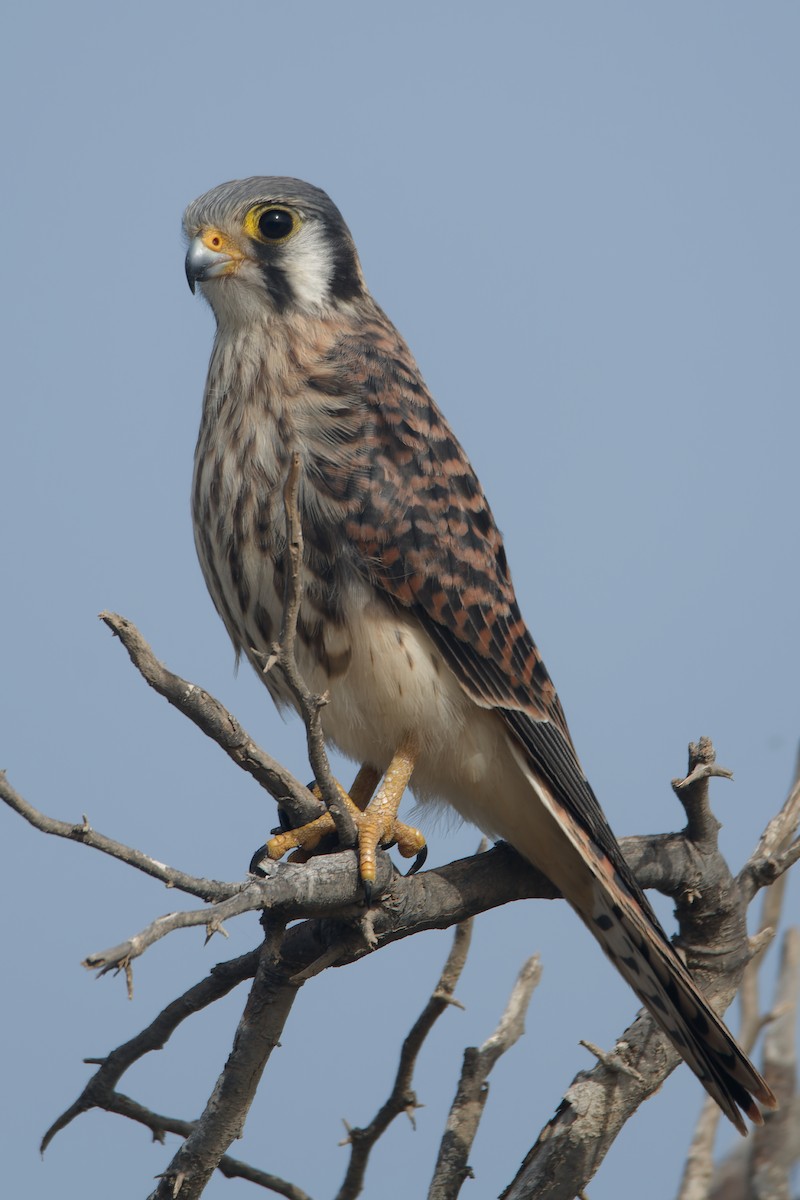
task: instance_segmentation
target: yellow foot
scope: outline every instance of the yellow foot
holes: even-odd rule
[[[412,872],[420,868],[427,853],[424,836],[419,830],[397,820],[398,807],[413,771],[415,756],[408,744],[404,743],[394,756],[377,793],[372,796],[381,775],[373,768],[366,765],[361,768],[349,794],[339,787],[340,797],[349,810],[357,830],[360,875],[369,899],[375,881],[377,848],[396,844],[403,858],[417,857]],[[278,834],[267,842],[266,850],[270,859],[277,860],[291,849],[290,861],[305,861],[320,848],[320,844],[336,831],[331,813],[326,813],[305,826]]]

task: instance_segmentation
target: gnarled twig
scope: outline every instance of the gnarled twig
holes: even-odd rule
[[[398,1068],[390,1095],[368,1126],[348,1128],[346,1143],[352,1148],[345,1178],[336,1196],[336,1200],[353,1200],[361,1193],[369,1156],[375,1144],[396,1117],[405,1111],[412,1121],[417,1099],[411,1087],[415,1065],[424,1041],[439,1017],[454,1002],[453,994],[466,961],[471,938],[472,919],[457,925],[452,946],[436,988],[403,1043]]]
[[[448,1118],[427,1200],[455,1200],[465,1179],[471,1174],[468,1159],[488,1095],[488,1077],[499,1057],[512,1047],[524,1032],[524,1021],[531,997],[541,977],[541,964],[538,955],[533,955],[521,968],[505,1010],[497,1027],[480,1048],[466,1049],[456,1094]]]

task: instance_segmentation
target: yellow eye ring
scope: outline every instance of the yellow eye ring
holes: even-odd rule
[[[254,239],[264,244],[273,245],[285,242],[297,233],[303,223],[297,211],[285,205],[273,204],[262,204],[256,206],[247,213],[244,225],[246,233]]]

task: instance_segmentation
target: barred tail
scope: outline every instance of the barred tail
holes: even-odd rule
[[[774,1109],[776,1101],[772,1091],[741,1049],[721,1019],[698,989],[689,972],[659,927],[654,928],[634,898],[621,890],[610,891],[604,881],[596,877],[592,884],[593,905],[590,913],[578,912],[603,949],[712,1097],[741,1133],[747,1133],[740,1109],[756,1124],[764,1123],[754,1099]]]
[[[540,803],[526,804],[522,818],[518,805],[501,833],[552,880],[588,927],[600,946],[719,1106],[742,1134],[747,1132],[740,1110],[758,1125],[764,1122],[755,1100],[773,1109],[778,1104],[771,1090],[701,992],[659,924],[647,900],[631,874],[609,830],[605,827],[602,849],[531,768],[517,746],[512,749]]]

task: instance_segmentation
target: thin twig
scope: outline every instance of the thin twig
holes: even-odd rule
[[[150,687],[188,718],[213,741],[242,769],[248,773],[275,798],[288,813],[293,823],[304,823],[319,815],[323,809],[311,792],[277,761],[260,748],[231,713],[217,700],[207,692],[170,671],[158,659],[133,623],[118,614],[103,612],[99,617],[122,642],[133,664]]]
[[[752,1154],[750,1164],[750,1183],[753,1200],[790,1200],[790,1174],[793,1163],[790,1103],[795,1094],[797,1080],[796,1023],[800,990],[800,929],[790,928],[784,936],[772,1020],[767,1024],[764,1042],[764,1076],[779,1101],[780,1107],[761,1128],[754,1131]]]
[[[341,800],[339,788],[331,770],[326,751],[320,712],[328,702],[328,696],[311,693],[301,673],[296,658],[297,627],[303,595],[303,534],[298,498],[300,482],[300,454],[294,451],[283,492],[289,562],[287,571],[280,637],[264,667],[264,673],[278,668],[296,700],[306,729],[309,760],[322,797],[334,821],[340,845],[349,848],[356,844],[357,831],[352,816]]]
[[[224,933],[222,923],[226,919],[260,907],[259,903],[251,899],[245,891],[219,904],[200,910],[168,913],[158,918],[143,930],[119,945],[103,951],[87,955],[81,964],[87,969],[97,971],[99,976],[124,968],[128,968],[132,960],[141,955],[148,948],[163,937],[177,929],[192,928],[202,925],[206,928],[207,942],[214,933]]]
[[[769,887],[789,870],[800,858],[800,838],[788,845],[785,851],[753,862],[749,866],[749,880],[753,891],[765,887]]]
[[[437,985],[422,1012],[412,1027],[402,1046],[398,1068],[390,1095],[369,1124],[364,1127],[349,1128],[346,1142],[351,1148],[350,1160],[344,1180],[336,1196],[336,1200],[353,1200],[362,1193],[368,1160],[373,1147],[395,1118],[404,1111],[413,1120],[413,1114],[418,1105],[416,1094],[412,1089],[413,1075],[417,1059],[425,1040],[439,1017],[453,1002],[453,994],[466,961],[472,933],[472,921],[468,920],[457,926],[449,955]]]
[[[498,1058],[512,1047],[524,1032],[524,1021],[532,994],[541,977],[541,963],[538,955],[533,955],[522,967],[498,1026],[480,1048],[470,1048],[465,1051],[463,1065],[456,1093],[448,1118],[427,1200],[455,1200],[465,1179],[471,1175],[468,1159],[488,1095],[488,1077]]]
[[[240,885],[209,880],[192,876],[158,861],[143,853],[116,841],[94,830],[85,816],[79,824],[71,824],[43,814],[16,792],[8,781],[5,772],[0,771],[0,799],[33,826],[43,832],[85,845],[119,860],[159,880],[168,886],[208,901],[225,900],[238,890]]]
[[[798,754],[794,777],[786,800],[781,810],[767,825],[755,850],[739,874],[738,880],[747,903],[758,889],[771,884],[793,864],[800,852],[800,842],[794,841],[800,824],[800,754]]]
[[[709,780],[713,777],[733,779],[732,772],[718,765],[713,745],[709,737],[701,737],[696,744],[689,745],[689,772],[683,780],[672,780],[672,788],[686,811],[688,820],[686,835],[691,843],[701,847],[709,846],[716,848],[720,824],[711,809],[709,799]]]
[[[82,965],[101,974],[121,969],[163,937],[179,929],[204,926],[209,936],[222,931],[222,922],[247,912],[263,911],[286,920],[335,915],[342,919],[363,914],[363,892],[358,880],[354,852],[344,852],[336,855],[321,856],[306,864],[270,863],[266,865],[267,879],[251,878],[244,884],[229,885],[236,893],[222,902],[202,909],[170,913],[158,918],[141,931],[115,946],[87,955]],[[378,867],[380,887],[388,888],[394,871],[390,859],[384,858]]]
[[[112,1091],[105,1106],[106,1111],[121,1115],[142,1125],[151,1130],[154,1140],[161,1143],[165,1141],[164,1133],[172,1133],[185,1138],[194,1132],[197,1123],[167,1116],[157,1113],[121,1093]],[[282,1178],[252,1166],[228,1155],[222,1155],[217,1168],[226,1178],[242,1178],[290,1200],[312,1200],[304,1190]]]
[[[641,1073],[629,1064],[618,1050],[609,1052],[604,1050],[591,1041],[584,1039],[579,1039],[579,1044],[585,1048],[597,1061],[608,1068],[613,1072],[619,1072],[626,1075],[644,1085],[645,1081]]]
[[[162,1049],[172,1034],[184,1020],[219,1000],[241,983],[255,974],[258,962],[258,951],[254,951],[232,960],[214,966],[206,978],[194,985],[164,1008],[151,1023],[131,1039],[100,1059],[85,1059],[91,1063],[99,1063],[99,1068],[87,1083],[78,1099],[52,1124],[42,1139],[40,1150],[43,1154],[54,1137],[76,1117],[94,1108],[104,1109],[119,1080],[127,1069],[149,1052]]]

